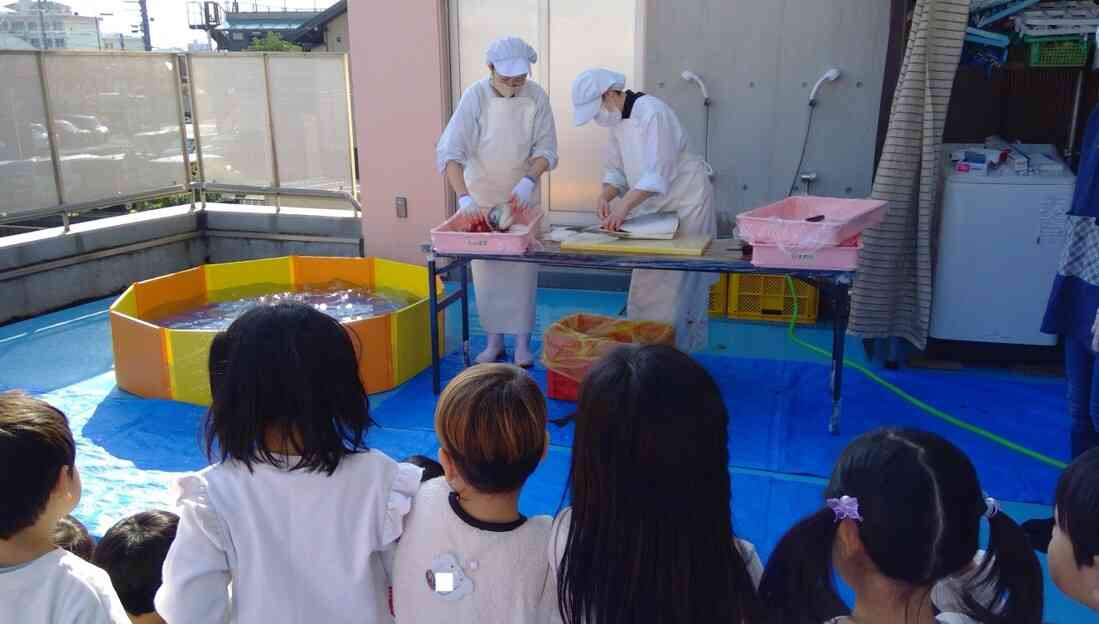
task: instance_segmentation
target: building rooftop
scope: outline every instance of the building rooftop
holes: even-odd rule
[[[304,24],[321,13],[309,11],[281,11],[279,12],[241,12],[225,14],[225,23],[221,28],[225,30],[242,29],[278,29],[283,30],[296,28]]]

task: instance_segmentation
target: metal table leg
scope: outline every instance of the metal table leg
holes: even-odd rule
[[[833,284],[832,289],[834,294],[835,316],[833,330],[832,371],[831,387],[833,404],[828,429],[832,435],[838,435],[840,421],[846,337],[850,311],[850,286],[846,284]]]
[[[460,272],[460,281],[462,293],[461,300],[462,344],[462,351],[464,364],[467,368],[471,364],[470,353],[470,334],[469,311],[469,276],[470,266],[469,262],[463,262]]]
[[[429,282],[428,287],[429,311],[429,327],[431,346],[432,375],[433,391],[437,396],[441,390],[441,373],[439,347],[439,341],[438,316],[439,312],[438,297],[436,289],[437,275],[437,268],[434,256],[430,255],[427,262]]]

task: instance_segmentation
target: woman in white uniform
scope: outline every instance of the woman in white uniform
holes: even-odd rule
[[[716,235],[716,221],[709,165],[699,156],[689,151],[686,135],[675,112],[659,99],[650,95],[625,90],[625,76],[602,68],[581,73],[572,85],[575,124],[580,127],[592,120],[610,130],[602,192],[596,200],[597,213],[604,227],[617,230],[626,218],[671,211],[679,216],[679,236]],[[629,294],[628,317],[632,320],[653,320],[675,325],[677,345],[684,352],[705,349],[708,342],[708,292],[717,277],[709,273],[648,270],[633,270]]]
[[[460,212],[482,219],[492,207],[512,201],[522,210],[538,209],[540,203],[539,181],[542,174],[557,166],[556,130],[548,96],[541,87],[526,78],[538,54],[520,38],[507,37],[495,41],[487,48],[486,61],[491,75],[468,87],[437,145],[437,165],[457,195]],[[475,359],[480,363],[496,361],[504,352],[504,334],[516,335],[515,364],[526,367],[532,366],[534,357],[530,349],[530,335],[534,326],[537,268],[535,264],[474,261],[472,266],[477,305],[481,323],[488,335],[487,348]]]

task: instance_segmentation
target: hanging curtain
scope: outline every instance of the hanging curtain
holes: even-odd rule
[[[932,246],[934,210],[941,173],[941,148],[944,126],[969,14],[969,0],[918,0],[914,10],[910,33],[892,105],[887,134],[873,186],[872,198],[889,201],[888,213],[882,225],[864,233],[857,280],[852,295],[851,332],[866,338],[903,337],[921,349],[926,347],[932,298]]]

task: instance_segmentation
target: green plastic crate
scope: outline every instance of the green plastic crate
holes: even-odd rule
[[[1090,38],[1072,35],[1049,37],[1024,37],[1024,41],[1028,47],[1027,54],[1027,66],[1033,68],[1072,68],[1085,66],[1088,60],[1091,42]]]

